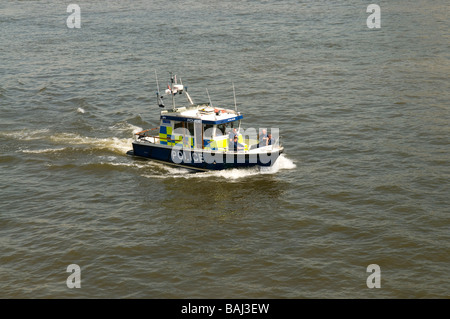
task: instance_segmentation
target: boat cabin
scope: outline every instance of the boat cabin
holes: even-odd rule
[[[210,150],[213,151],[227,151],[229,135],[233,129],[239,130],[240,126],[240,122],[243,117],[240,113],[229,109],[211,107],[207,104],[176,108],[172,110],[162,110],[160,118],[159,135],[150,137],[154,140],[145,139],[154,143],[174,147],[172,146],[183,144],[183,148]],[[238,131],[238,142],[245,145],[245,150],[249,149],[244,143],[243,136]],[[136,134],[141,138],[149,136],[147,130]]]

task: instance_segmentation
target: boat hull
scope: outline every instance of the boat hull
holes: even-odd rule
[[[245,152],[214,152],[202,150],[194,150],[169,147],[152,143],[144,143],[134,141],[132,155],[147,158],[168,164],[200,171],[219,170],[237,168],[245,168],[258,166],[267,167],[272,166],[283,151],[283,148],[277,148],[276,150],[256,152],[251,153]]]

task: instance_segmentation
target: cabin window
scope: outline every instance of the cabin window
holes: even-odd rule
[[[178,129],[179,128],[184,128],[184,122],[174,122],[174,130]]]
[[[181,130],[177,133],[183,132],[183,136],[185,134],[189,134],[190,136],[194,136],[194,122],[175,121],[174,124],[174,131],[177,129],[185,129],[185,130]],[[187,129],[188,132],[185,131]]]
[[[190,137],[191,136],[194,136],[194,122],[187,122],[187,128],[189,132]]]
[[[217,125],[218,132],[217,130],[216,134],[217,136],[221,135],[225,135],[226,129],[226,124],[221,124]]]
[[[214,125],[210,124],[205,124],[203,128],[204,130],[204,138],[212,138],[213,136],[213,129]]]

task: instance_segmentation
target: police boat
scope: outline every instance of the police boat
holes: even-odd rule
[[[235,91],[233,83],[234,109],[213,106],[207,89],[209,103],[195,104],[181,81],[178,80],[172,73],[164,95],[160,93],[158,80],[156,75],[157,91],[157,100],[159,107],[165,108],[163,100],[164,96],[171,96],[172,102],[172,108],[162,110],[160,114],[160,126],[136,133],[132,145],[133,149],[127,153],[131,155],[146,158],[159,162],[198,171],[219,170],[246,167],[269,167],[273,165],[284,149],[280,142],[278,129],[271,129],[271,134],[267,134],[265,129],[258,129],[251,128],[244,130],[241,126],[243,115],[237,111]],[[188,98],[185,106],[176,106],[176,97],[183,94]]]

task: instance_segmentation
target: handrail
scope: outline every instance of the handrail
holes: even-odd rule
[[[159,127],[154,128],[148,129],[135,133],[135,135],[144,135],[145,133],[150,131],[159,129]]]
[[[175,139],[168,138],[157,136],[159,135],[141,135],[139,136],[145,137],[163,140],[170,141],[179,142],[183,140],[182,136],[179,140]],[[138,135],[137,133],[136,135]]]

